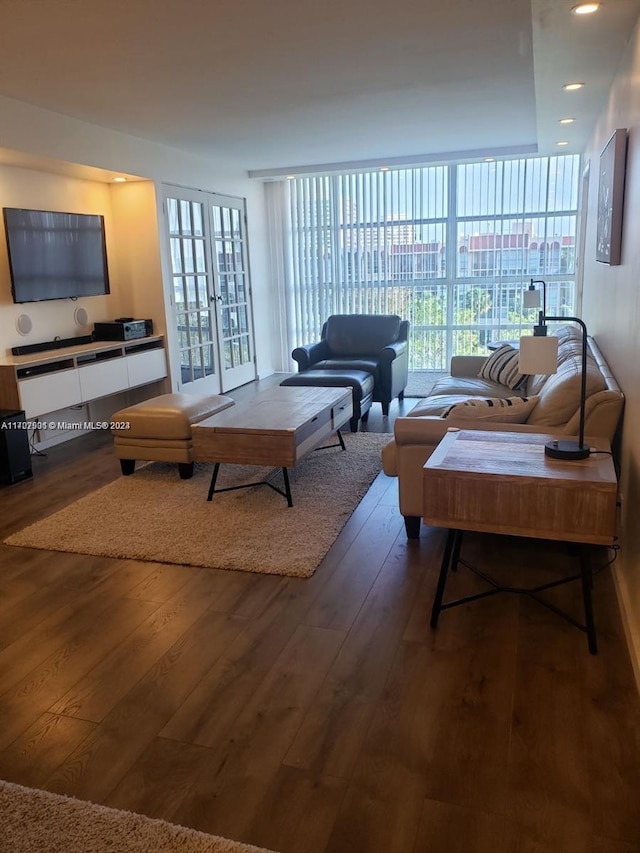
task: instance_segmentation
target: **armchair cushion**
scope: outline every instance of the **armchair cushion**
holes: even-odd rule
[[[378,380],[379,366],[379,359],[363,357],[334,357],[321,360],[313,364],[313,369],[352,370],[365,371],[373,376],[374,382]]]

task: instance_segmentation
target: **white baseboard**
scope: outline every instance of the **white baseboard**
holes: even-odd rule
[[[633,610],[625,578],[620,567],[614,565],[612,571],[615,589],[619,605],[624,629],[638,691],[640,694],[640,620]]]

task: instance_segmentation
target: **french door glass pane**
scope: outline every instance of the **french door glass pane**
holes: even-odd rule
[[[204,240],[202,239],[194,241],[195,255],[195,268],[198,273],[206,272],[205,249]]]
[[[194,379],[198,379],[203,377],[202,360],[202,355],[201,348],[196,346],[192,348],[191,355],[192,359],[193,373]]]
[[[219,239],[222,235],[222,216],[220,207],[213,207],[213,216],[214,238]]]
[[[195,281],[195,277],[191,276],[186,276],[185,279],[187,294],[187,307],[191,310],[198,307],[197,302],[196,290]]]
[[[203,206],[199,204],[192,204],[191,206],[193,227],[193,232],[194,236],[204,237],[203,211]]]
[[[183,262],[184,270],[188,273],[195,271],[193,244],[192,240],[182,240],[182,246]]]
[[[167,212],[169,233],[172,234],[178,232],[179,228],[178,207],[178,203],[176,199],[170,198],[167,201]]]
[[[248,361],[250,357],[250,352],[249,339],[247,335],[243,335],[241,339],[241,361],[244,363]]]
[[[241,230],[240,211],[232,207],[231,212],[231,234],[232,238],[237,239],[241,239]]]
[[[177,329],[182,382],[190,382],[214,372],[213,351],[211,345],[212,337],[208,280],[208,271],[205,247],[204,206],[198,202],[168,198],[167,205]]]
[[[171,255],[173,272],[176,274],[183,272],[182,256],[181,251],[181,240],[173,237],[170,242],[171,246]]]
[[[248,333],[248,314],[246,306],[243,305],[238,307],[239,331],[243,333]]]
[[[193,233],[192,224],[192,215],[191,217],[192,204],[188,201],[182,200],[179,202],[180,210],[180,234],[189,235]]]
[[[220,298],[220,320],[223,339],[223,356],[225,369],[231,369],[250,362],[253,358],[249,330],[248,292],[245,281],[245,256],[242,229],[241,211],[234,207],[225,207],[215,206],[213,210],[214,233],[216,238],[214,255],[217,265],[217,287]]]
[[[207,280],[206,276],[198,276],[197,281],[198,306],[202,308],[207,308],[209,303],[208,291],[207,284]]]

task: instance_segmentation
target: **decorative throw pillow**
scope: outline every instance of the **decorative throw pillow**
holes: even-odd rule
[[[527,376],[519,372],[519,351],[506,343],[489,356],[478,373],[478,377],[496,382],[515,390],[522,386],[526,382]]]
[[[472,398],[466,401],[455,404],[449,407],[442,413],[442,417],[459,422],[466,422],[478,420],[501,423],[525,423],[539,399],[536,395],[529,397],[489,398]]]

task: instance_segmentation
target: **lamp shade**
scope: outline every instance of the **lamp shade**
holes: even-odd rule
[[[538,309],[541,305],[541,298],[539,290],[529,288],[523,292],[523,309]]]
[[[519,357],[519,372],[523,374],[552,374],[557,373],[558,338],[554,336],[524,336],[520,338]]]

